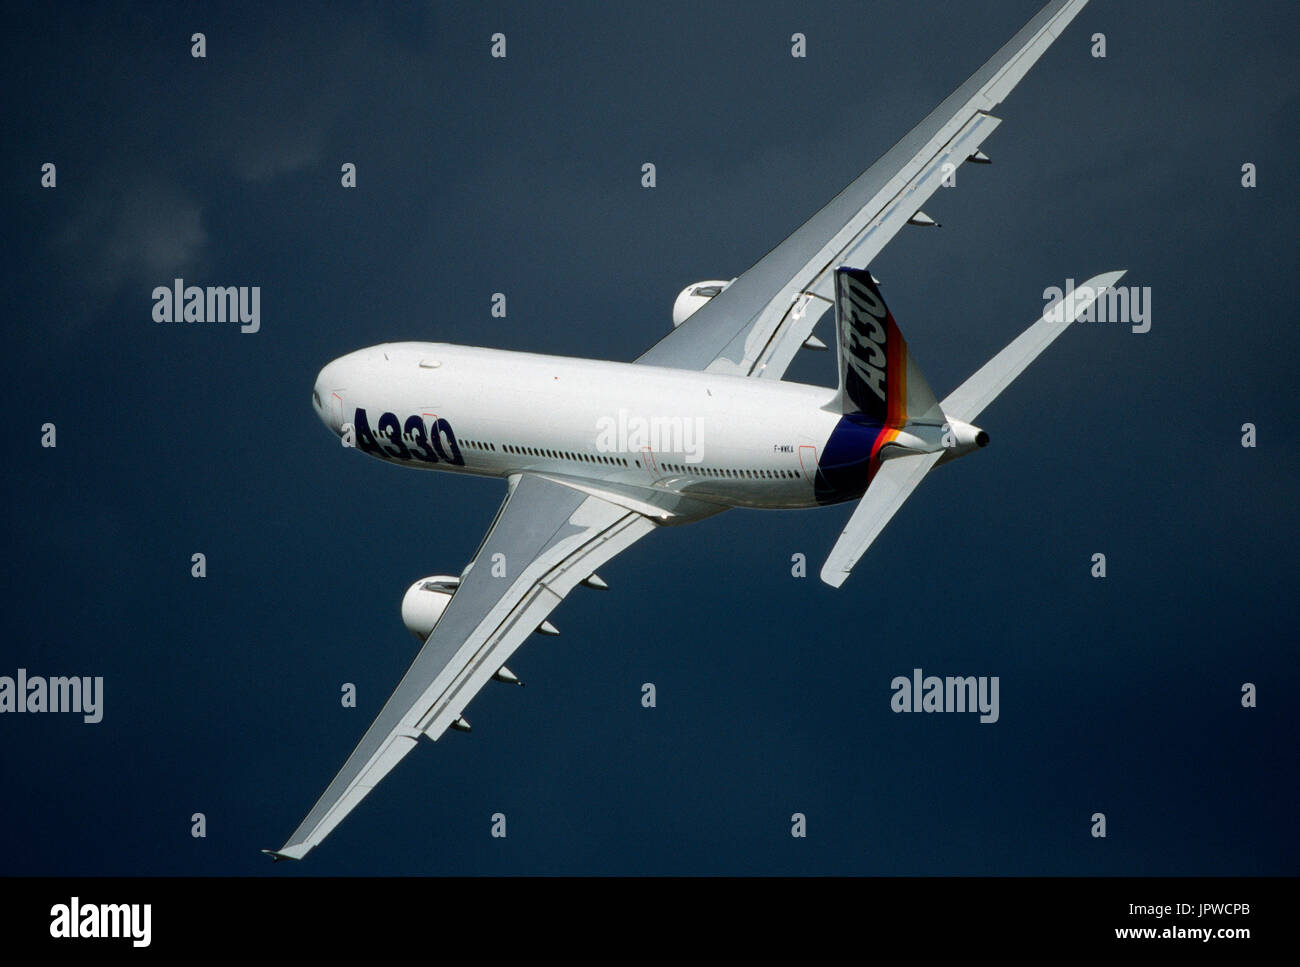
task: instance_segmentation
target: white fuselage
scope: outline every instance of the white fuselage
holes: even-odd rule
[[[830,388],[650,366],[432,343],[383,343],[331,361],[319,374],[312,399],[322,421],[346,440],[350,423],[356,446],[385,461],[414,467],[500,477],[528,470],[625,488],[679,494],[726,506],[778,508],[808,507],[828,502],[814,493],[819,453],[841,419]]]

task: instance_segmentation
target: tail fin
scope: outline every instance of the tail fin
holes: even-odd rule
[[[943,412],[915,362],[869,271],[840,266],[835,273],[836,330],[840,380],[838,399],[843,414],[860,413],[880,425],[901,427],[910,422],[943,424]]]

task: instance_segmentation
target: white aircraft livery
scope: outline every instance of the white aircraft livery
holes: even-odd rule
[[[465,708],[488,681],[518,682],[505,664],[530,634],[555,632],[547,616],[577,584],[604,589],[598,568],[657,527],[692,522],[733,507],[798,508],[859,500],[821,571],[822,581],[838,587],[907,497],[933,467],[986,446],[990,437],[973,422],[987,406],[1123,272],[1099,274],[1077,289],[1072,304],[1057,303],[941,402],[926,383],[867,265],[905,224],[933,224],[919,208],[961,162],[988,163],[980,147],[1001,121],[991,114],[1088,1],[1052,0],[984,66],[881,158],[796,231],[737,279],[689,285],[676,299],[672,331],[631,364],[430,343],[391,343],[360,350],[326,364],[316,380],[312,401],[322,422],[359,450],[396,465],[505,479],[508,493],[477,552],[459,575],[437,575],[415,582],[402,600],[402,621],[423,644],[405,675],[320,799],[274,857],[300,859],[323,840],[424,735],[437,741],[448,728],[469,731]],[[788,383],[781,379],[799,348],[826,349],[811,332],[821,316],[833,306],[838,367],[836,388]]]

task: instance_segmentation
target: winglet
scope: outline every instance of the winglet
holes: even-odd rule
[[[294,860],[299,860],[307,853],[310,847],[304,844],[300,844],[296,846],[286,846],[279,851],[264,849],[260,851],[271,857],[276,862],[287,859]]]

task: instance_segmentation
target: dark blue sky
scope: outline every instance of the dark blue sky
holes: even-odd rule
[[[682,285],[738,275],[884,152],[1037,12],[1038,0],[897,3],[402,6],[346,16],[333,6],[164,5],[4,15],[6,389],[4,616],[0,674],[104,675],[104,722],[54,715],[0,715],[0,874],[818,873],[1275,874],[1297,872],[1295,381],[1297,26],[1293,3],[1092,3],[1002,106],[989,167],[968,166],[926,207],[944,227],[903,232],[872,265],[911,348],[940,398],[1039,315],[1043,288],[1120,267],[1153,294],[1150,332],[1107,323],[1073,327],[981,417],[993,445],[926,480],[839,592],[814,576],[850,511],[738,512],[650,536],[602,571],[611,592],[577,591],[551,616],[564,635],[529,642],[510,663],[529,687],[489,686],[467,710],[475,732],[421,745],[304,863],[273,866],[257,850],[281,845],[341,765],[417,650],[397,615],[403,589],[422,575],[458,571],[474,551],[505,490],[500,482],[403,471],[338,447],[308,404],[315,373],[330,359],[370,343],[415,338],[627,361],[661,337]],[[261,285],[262,331],[153,324],[151,289],[178,276],[197,284]],[[890,712],[890,680],[917,667],[935,674],[1000,676],[1001,721]],[[830,383],[834,356],[804,354],[790,378]],[[487,56],[493,31],[509,37],[505,61]],[[359,708],[340,708],[341,683],[357,684]],[[808,58],[788,56],[793,31],[808,35]],[[207,33],[207,59],[189,57],[192,32]],[[508,318],[489,316],[492,292],[508,294]],[[790,577],[792,553],[808,555],[810,578]],[[357,189],[339,187],[340,164],[357,164]],[[644,161],[658,165],[658,188],[639,188]],[[38,187],[45,161],[57,163],[58,188]],[[1242,682],[1258,685],[1259,707],[1240,707]],[[1109,577],[1089,577],[1092,553],[1107,554]],[[1240,447],[1241,423],[1257,424],[1259,447]],[[1257,164],[1259,188],[1240,187],[1242,163]],[[791,813],[807,814],[808,838],[790,837]],[[207,554],[208,578],[189,577],[193,552]],[[508,815],[508,839],[488,836],[496,811]],[[640,707],[641,683],[656,683],[658,708]],[[193,812],[207,814],[208,838],[189,836]],[[57,424],[57,449],[39,446],[44,422]],[[1088,835],[1096,811],[1107,814],[1107,839]],[[1090,35],[1101,31],[1109,57],[1089,57]]]

